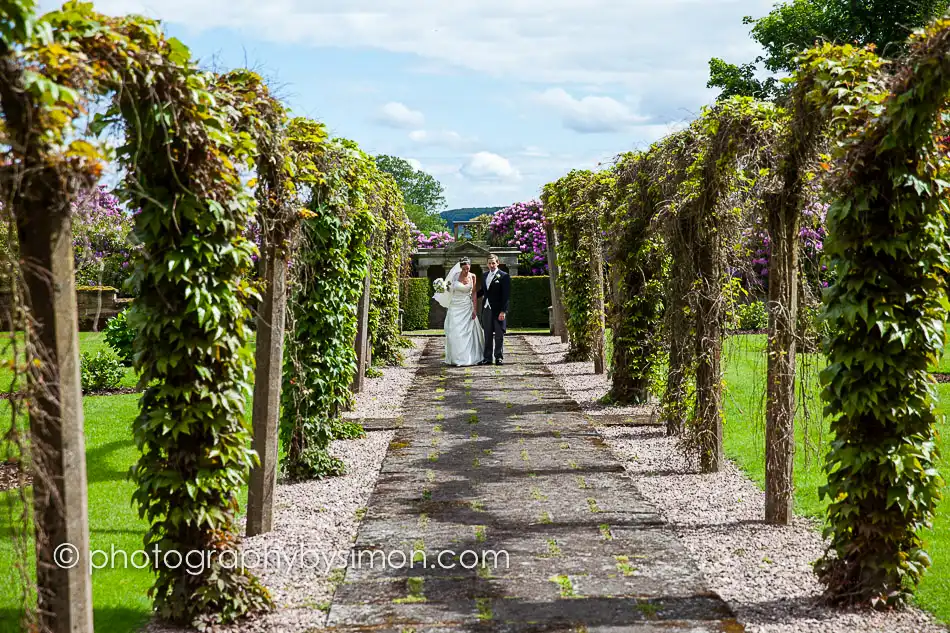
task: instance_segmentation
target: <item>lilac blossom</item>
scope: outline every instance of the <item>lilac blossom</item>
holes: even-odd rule
[[[824,287],[828,287],[828,269],[821,261],[826,231],[825,224],[828,205],[823,203],[812,203],[803,209],[801,226],[799,233],[801,247],[802,263],[808,278]],[[771,248],[771,241],[765,226],[757,225],[746,229],[743,236],[751,255],[751,278],[746,277],[746,282],[750,289],[762,292],[766,291],[768,286],[769,260]]]
[[[131,240],[134,214],[121,208],[119,199],[108,191],[105,186],[100,186],[81,195],[73,205],[73,245],[77,286],[105,285],[121,289],[126,278],[134,247]]]
[[[412,239],[417,250],[422,249],[442,248],[455,241],[453,236],[446,231],[438,232],[433,232],[428,235],[420,231],[413,226],[411,230]]]

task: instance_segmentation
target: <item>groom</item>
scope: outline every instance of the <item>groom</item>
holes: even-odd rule
[[[503,365],[503,351],[504,337],[507,327],[506,315],[509,307],[510,289],[511,280],[509,275],[500,269],[497,256],[493,254],[488,257],[488,270],[483,279],[482,289],[478,290],[477,297],[485,296],[485,300],[482,311],[482,323],[485,334],[485,340],[484,359],[477,364],[482,365],[490,365],[492,360],[493,346],[494,350],[495,365]]]

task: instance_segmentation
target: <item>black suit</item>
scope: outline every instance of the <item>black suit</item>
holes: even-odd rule
[[[490,271],[483,276],[482,289],[478,291],[477,297],[486,297],[490,307],[485,309],[483,300],[482,319],[482,324],[485,331],[485,342],[484,361],[491,361],[493,353],[496,360],[503,360],[503,351],[504,337],[507,327],[507,313],[504,321],[499,321],[498,316],[503,312],[508,313],[510,294],[511,282],[510,275],[498,268],[490,286],[486,285]]]

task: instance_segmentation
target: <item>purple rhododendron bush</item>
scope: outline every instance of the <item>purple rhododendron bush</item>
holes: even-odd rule
[[[543,206],[539,199],[517,202],[496,212],[489,223],[489,242],[496,246],[516,246],[521,252],[519,259],[519,272],[524,275],[544,275],[548,272],[546,235],[544,228]]]

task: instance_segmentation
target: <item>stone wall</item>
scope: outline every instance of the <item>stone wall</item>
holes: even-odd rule
[[[81,287],[77,289],[78,326],[80,331],[100,331],[104,328],[107,321],[127,307],[132,299],[118,298],[116,289],[109,287]],[[11,326],[10,322],[11,296],[9,292],[0,292],[0,320],[8,331]]]

